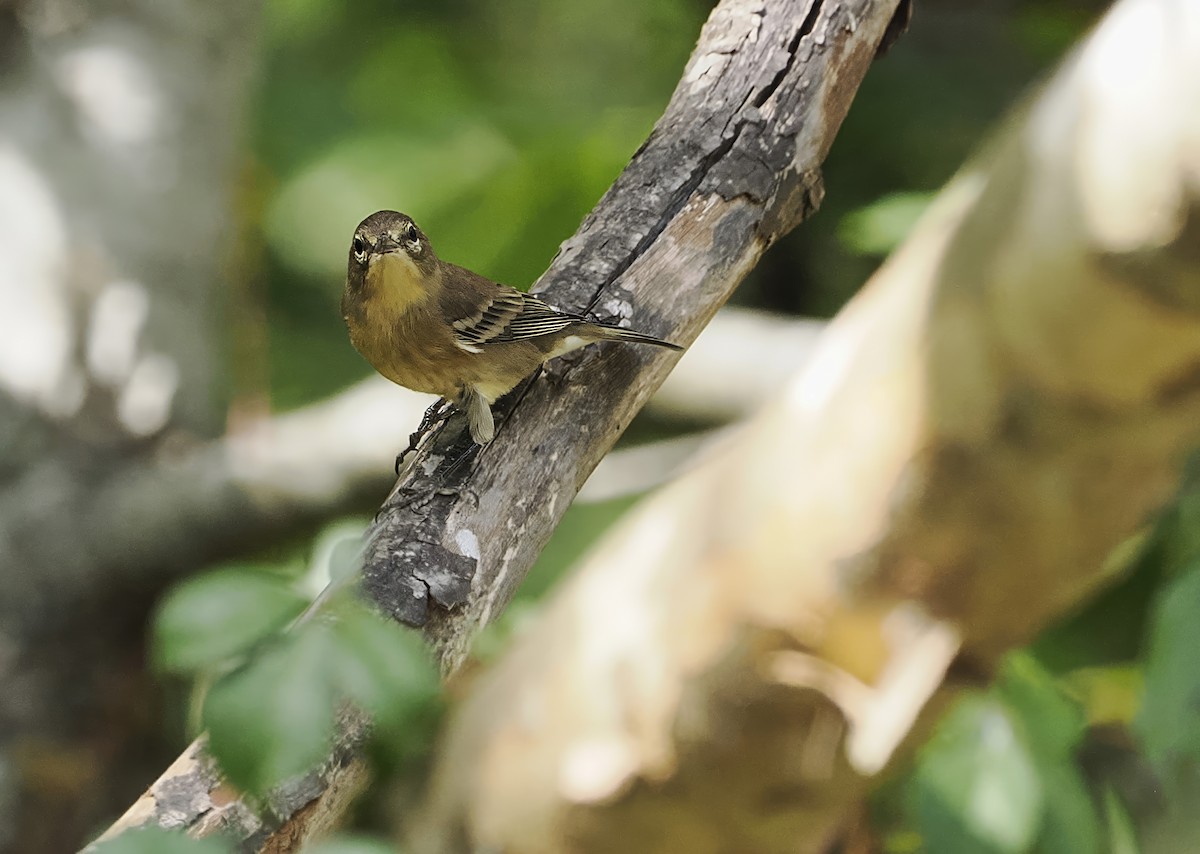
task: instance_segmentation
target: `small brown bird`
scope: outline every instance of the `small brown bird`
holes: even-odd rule
[[[387,379],[414,390],[439,395],[465,411],[473,441],[486,445],[496,434],[490,405],[548,360],[599,340],[620,340],[682,350],[679,346],[645,334],[594,322],[580,315],[563,312],[529,295],[438,258],[426,236],[409,216],[393,211],[379,211],[366,218],[356,229],[349,250],[347,281],[341,308],[354,347]]]

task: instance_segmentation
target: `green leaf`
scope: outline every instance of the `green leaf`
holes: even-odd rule
[[[1004,706],[995,700],[974,695],[961,701],[942,723],[940,729],[921,756],[914,780],[915,817],[931,854],[1003,854],[1029,850],[1038,829],[1044,804],[1042,788],[1031,756]]]
[[[337,684],[343,694],[369,712],[376,723],[376,730],[395,754],[403,756],[426,749],[433,739],[433,727],[440,715],[441,687],[437,672],[424,645],[415,633],[377,615],[361,605],[355,603],[340,610],[334,629],[336,648],[334,665]]]
[[[1097,854],[1102,849],[1100,820],[1086,785],[1074,760],[1074,753],[1085,735],[1087,725],[1084,707],[1066,695],[1052,675],[1029,653],[1015,653],[1005,660],[994,693],[1011,712],[1019,729],[1018,736],[1028,748],[1043,794],[1043,810],[1037,838],[1037,851],[1047,854],[1068,850],[1077,854]]]
[[[95,854],[230,854],[232,849],[221,840],[211,838],[205,839],[194,839],[179,831],[171,831],[155,828],[138,828],[123,832],[120,836],[98,844],[89,850]]]
[[[1037,767],[1044,793],[1045,804],[1043,818],[1035,850],[1041,854],[1059,854],[1064,851],[1073,854],[1099,854],[1103,849],[1103,831],[1100,818],[1087,786],[1077,766],[1065,763],[1049,764],[1039,761]]]
[[[1008,657],[1004,662],[997,687],[998,695],[1014,713],[1020,722],[1023,735],[1031,750],[1037,757],[1050,761],[1067,761],[1082,739],[1086,729],[1085,715],[1082,706],[1067,697],[1061,690],[1051,674],[1027,653],[1018,653]]]
[[[324,757],[332,731],[336,696],[332,682],[332,648],[327,627],[317,623],[308,623],[254,657],[247,665],[220,678],[208,692],[203,715],[211,750],[225,773],[236,786],[260,794],[291,777],[306,772]]]
[[[1183,573],[1194,569],[1200,557],[1200,491],[1196,491],[1195,483],[1190,483],[1188,489],[1178,496],[1173,505],[1163,516],[1156,532],[1162,542],[1160,561],[1163,570],[1168,574]]]
[[[1152,619],[1150,649],[1146,664],[1145,694],[1142,709],[1134,725],[1149,758],[1169,786],[1194,778],[1200,767],[1200,669],[1197,665],[1197,653],[1200,649],[1200,572],[1190,571],[1165,585]]]
[[[339,835],[310,847],[306,846],[303,850],[303,854],[396,854],[397,849],[380,840],[359,836],[343,836]]]
[[[931,201],[933,194],[909,192],[889,194],[862,208],[847,214],[838,225],[838,237],[849,251],[862,255],[884,255],[891,251],[902,242]]]
[[[1111,854],[1141,854],[1132,820],[1118,796],[1112,788],[1105,789],[1104,805],[1107,822],[1109,850]]]
[[[161,606],[155,624],[155,654],[157,663],[165,670],[187,672],[213,666],[240,653],[280,629],[296,616],[307,603],[304,597],[292,590],[286,582],[265,574],[240,570],[222,570],[189,580],[178,586]]]

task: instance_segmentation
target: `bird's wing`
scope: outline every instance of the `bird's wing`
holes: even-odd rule
[[[522,294],[523,304],[521,311],[510,320],[504,333],[506,337],[499,340],[517,340],[553,334],[562,330],[569,326],[587,320],[580,316],[561,311],[528,294]]]
[[[459,310],[448,312],[457,346],[469,352],[479,352],[482,346],[493,343],[517,341],[553,334],[585,319],[581,317],[559,311],[536,298],[509,287],[488,282],[492,287],[480,293],[472,306],[456,305]]]

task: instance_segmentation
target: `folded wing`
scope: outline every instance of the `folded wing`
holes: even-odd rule
[[[482,346],[490,343],[509,342],[537,338],[559,332],[576,323],[585,322],[585,318],[560,311],[534,297],[503,286],[497,286],[493,294],[487,296],[475,311],[452,321],[456,345],[469,352],[479,352]]]

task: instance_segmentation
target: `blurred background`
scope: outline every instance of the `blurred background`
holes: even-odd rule
[[[152,615],[179,581],[214,569],[256,575],[311,595],[321,588],[335,544],[360,532],[391,484],[390,467],[426,401],[398,409],[343,406],[370,368],[350,347],[337,308],[353,226],[376,208],[400,208],[422,224],[441,256],[523,289],[533,283],[655,125],[713,4],[704,0],[428,0],[267,0],[261,3],[201,0],[0,0],[0,571],[0,850],[30,852],[70,851],[114,820],[184,747],[197,722],[192,679],[175,674]],[[1154,649],[1151,614],[1175,570],[1192,560],[1193,510],[1183,499],[1127,581],[1016,658],[1001,687],[962,706],[915,769],[879,795],[862,833],[884,851],[1125,851],[1171,813],[1137,726]],[[773,248],[733,300],[799,354],[815,320],[833,315],[905,234],[930,197],[1108,5],[1097,0],[923,0],[907,33],[869,73],[825,166],[826,199],[819,214]],[[506,636],[588,544],[635,502],[644,484],[618,482],[573,507],[511,610],[480,646],[484,657],[503,647]],[[755,402],[714,403],[692,385],[638,419],[623,442],[650,446],[712,430]],[[987,773],[1010,823],[1025,821],[1033,830],[1008,837],[972,831],[947,793]],[[987,753],[998,715],[1032,745],[1024,759],[999,761]],[[1052,724],[1072,748],[1051,763],[1035,751]],[[215,594],[214,625],[238,611]]]

